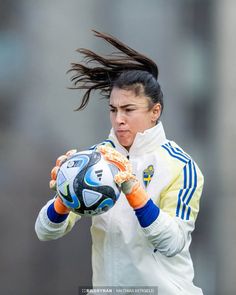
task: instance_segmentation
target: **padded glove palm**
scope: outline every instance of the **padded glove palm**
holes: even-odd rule
[[[115,174],[114,180],[121,188],[122,192],[125,194],[128,201],[130,205],[133,209],[138,209],[143,207],[147,202],[149,198],[146,192],[141,185],[138,179],[132,173],[132,168],[131,164],[128,159],[112,147],[107,146],[103,145],[98,147],[98,151],[100,151],[106,160],[112,163],[117,166],[120,171],[116,176]]]

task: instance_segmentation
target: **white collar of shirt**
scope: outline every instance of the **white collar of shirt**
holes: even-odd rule
[[[151,152],[157,148],[159,146],[166,142],[166,138],[163,126],[161,122],[160,121],[157,125],[151,128],[146,130],[142,133],[137,133],[133,143],[131,147],[130,148],[129,152],[122,146],[120,144],[114,132],[113,127],[110,132],[109,139],[113,141],[118,151],[127,156],[128,155],[139,155],[145,153]]]

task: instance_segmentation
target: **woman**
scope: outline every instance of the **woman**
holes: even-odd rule
[[[119,51],[109,56],[103,57],[89,50],[83,49],[77,50],[85,56],[86,63],[72,64],[71,70],[75,74],[71,77],[76,89],[82,89],[86,90],[78,110],[85,108],[89,100],[91,91],[98,90],[109,99],[110,111],[110,117],[112,128],[108,139],[101,144],[94,146],[109,160],[119,167],[121,171],[114,179],[120,185],[123,192],[114,207],[104,214],[93,217],[91,231],[93,244],[92,249],[93,286],[131,286],[140,287],[157,286],[159,295],[193,294],[202,294],[201,289],[193,285],[194,272],[189,251],[191,236],[199,209],[199,202],[203,185],[203,176],[195,162],[175,143],[166,138],[160,118],[163,108],[163,96],[158,80],[158,68],[153,61],[127,46],[112,36],[94,31],[96,36],[113,45]],[[40,240],[49,240],[61,237],[70,231],[79,217],[73,213],[63,204],[61,199],[57,196],[45,205],[40,212],[36,222],[36,232]],[[62,162],[76,151],[73,150],[58,158],[56,165],[52,171],[52,179],[49,186],[54,189],[57,172]]]

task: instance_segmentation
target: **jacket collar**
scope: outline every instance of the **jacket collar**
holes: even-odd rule
[[[163,126],[161,122],[160,121],[157,125],[151,128],[146,130],[142,133],[137,133],[137,134],[133,143],[129,151],[127,151],[124,147],[120,145],[116,136],[113,129],[111,129],[109,137],[109,139],[113,141],[118,151],[127,156],[128,155],[139,155],[145,153],[151,152],[161,145],[166,141],[166,138]]]

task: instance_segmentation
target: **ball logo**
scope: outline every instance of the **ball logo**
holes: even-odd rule
[[[103,173],[103,170],[96,170],[95,173],[97,176],[99,180],[100,181],[101,181]]]
[[[69,161],[67,165],[68,168],[70,168],[74,167],[75,163],[74,161]]]
[[[70,160],[67,162],[67,168],[72,168],[76,167],[80,169],[81,171],[89,161],[89,157],[86,155],[80,155],[78,159],[74,159],[74,157]]]
[[[102,169],[94,171],[93,167],[91,167],[87,170],[84,180],[87,185],[93,186],[97,186],[101,185],[100,181],[101,181],[103,173],[103,170]]]

